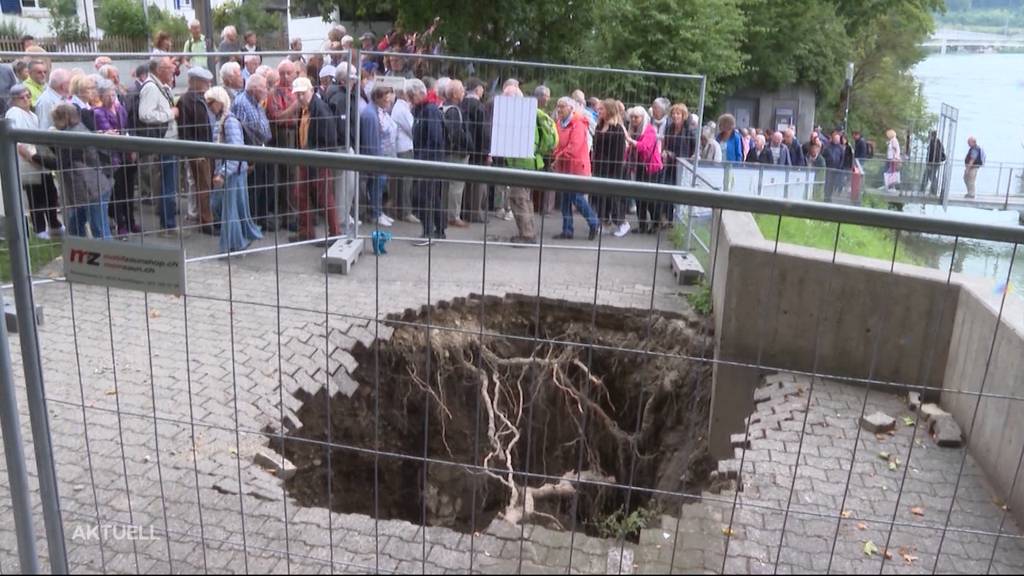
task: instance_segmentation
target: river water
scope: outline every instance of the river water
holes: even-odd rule
[[[967,152],[966,138],[973,135],[985,150],[988,162],[1024,163],[1024,61],[1024,54],[934,54],[922,61],[914,70],[915,77],[921,81],[929,110],[937,114],[943,102],[959,109],[958,137],[951,156],[957,163]],[[1024,297],[1024,246],[1020,247],[1011,273],[1010,264],[1013,246],[986,242],[961,241],[957,248],[954,262],[953,239],[917,236],[907,239],[905,246],[914,256],[933,267],[954,271],[1004,282],[1010,277],[1014,294]],[[1005,212],[954,207],[926,206],[906,206],[905,211],[962,221],[971,221],[1007,225],[1018,225],[1018,212]]]

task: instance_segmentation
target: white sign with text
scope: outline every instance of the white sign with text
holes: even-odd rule
[[[185,291],[185,272],[184,253],[182,249],[173,247],[143,246],[112,241],[105,241],[79,237],[67,236],[64,241],[63,253],[64,271],[67,281],[133,290],[180,295]]]
[[[491,132],[491,146],[490,155],[494,157],[511,158],[533,158],[536,124],[537,99],[532,98],[513,96],[495,96],[494,101],[494,108]]]

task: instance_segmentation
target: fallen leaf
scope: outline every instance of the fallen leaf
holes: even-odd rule
[[[918,506],[919,507],[912,507],[910,510],[913,515],[917,516],[922,517],[925,515],[924,510],[922,507]]]
[[[870,540],[865,542],[863,549],[865,555],[872,557],[880,552],[877,546]]]
[[[905,426],[910,427],[915,426],[916,422],[914,418],[910,417],[903,417],[903,422]]]
[[[878,453],[878,457],[883,460],[889,460],[891,455],[887,452],[883,451]]]
[[[116,389],[113,388],[108,390],[105,393],[106,395],[111,396],[116,395],[117,393]]]
[[[842,518],[847,519],[845,518],[850,518],[851,514],[852,515],[851,511],[847,510],[843,510],[841,514]]]
[[[867,525],[865,523],[861,522],[857,524],[856,527],[858,530],[863,531],[867,529]]]
[[[159,310],[155,309],[151,309],[149,315],[151,319],[155,319],[160,317],[160,313]]]
[[[893,556],[891,552],[887,550],[886,550],[884,554],[885,559],[888,560],[892,560]]]
[[[722,530],[723,535],[728,536],[726,537],[731,537],[735,535],[735,531],[733,529],[726,527],[725,526]]]

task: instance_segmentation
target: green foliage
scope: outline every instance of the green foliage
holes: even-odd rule
[[[234,25],[239,32],[240,36],[249,31],[255,31],[259,37],[280,31],[282,20],[274,13],[267,10],[265,6],[264,0],[248,0],[242,1],[230,0],[221,4],[214,9],[212,15],[215,30],[220,30],[229,25]]]
[[[600,20],[603,24],[598,33],[598,45],[592,64],[644,70],[706,74],[708,78],[707,92],[710,103],[726,94],[742,72],[748,56],[743,52],[740,40],[745,26],[745,19],[736,0],[639,0],[632,2],[608,5],[606,14]]]
[[[771,90],[792,84],[807,85],[815,89],[818,95],[827,99],[835,98],[844,80],[846,64],[852,45],[846,34],[844,20],[837,14],[835,4],[818,0],[789,0],[782,2],[771,0],[749,0],[744,6],[747,24],[741,37],[744,44],[744,52],[750,56],[743,79],[748,84]]]
[[[5,19],[0,19],[0,38],[9,38],[11,39],[20,38],[25,34],[25,30],[18,21],[4,18]]]
[[[29,234],[29,256],[31,269],[34,273],[62,255],[62,245],[59,241],[41,240]],[[0,281],[8,283],[11,279],[10,245],[4,240],[0,240]]]
[[[622,507],[615,512],[597,521],[596,527],[602,538],[618,539],[637,536],[642,528],[646,528],[651,521],[656,519],[660,513],[656,506],[638,508],[627,515]]]
[[[137,0],[103,0],[96,13],[97,26],[104,31],[105,35],[130,38],[147,38],[150,34],[145,13],[141,3]]]
[[[41,5],[49,11],[51,31],[59,41],[69,43],[81,42],[89,39],[89,30],[78,16],[77,0],[42,0]]]
[[[158,7],[151,5],[147,9],[148,16],[150,37],[154,37],[160,32],[168,32],[174,40],[174,49],[180,49],[184,40],[189,34],[187,21],[184,17],[169,11],[162,10]]]
[[[686,299],[696,312],[704,316],[710,316],[713,311],[713,298],[710,286],[708,283],[702,280],[696,292],[687,294]]]
[[[896,261],[911,264],[918,264],[922,263],[905,249],[902,243],[896,245],[894,231],[887,229],[856,225],[842,225],[837,246],[836,241],[837,223],[793,217],[783,217],[781,223],[782,228],[780,234],[778,215],[756,214],[755,219],[763,236],[773,242],[778,235],[779,242],[799,245],[822,249],[831,252],[835,249],[843,253],[890,261],[892,260],[894,247],[896,248]]]

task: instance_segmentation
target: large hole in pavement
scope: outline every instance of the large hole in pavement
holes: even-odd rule
[[[526,521],[551,527],[582,530],[595,535],[637,537],[636,518],[681,504],[652,498],[648,493],[585,483],[559,482],[559,477],[601,479],[607,483],[676,492],[700,493],[713,467],[705,445],[711,385],[711,364],[681,357],[712,358],[709,320],[697,316],[579,304],[517,296],[471,297],[390,317],[391,338],[351,349],[359,365],[352,376],[359,385],[351,397],[336,392],[330,400],[331,443],[345,445],[328,451],[326,392],[306,396],[297,415],[302,425],[293,435],[313,442],[285,441],[283,453],[299,470],[285,485],[299,504],[415,522],[467,531],[481,531],[499,514],[511,521]],[[480,336],[481,302],[484,307],[484,332],[498,336]],[[492,473],[470,468],[487,465]],[[282,451],[276,438],[271,445]]]

